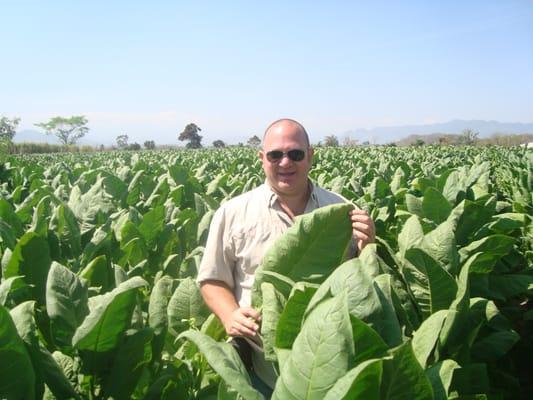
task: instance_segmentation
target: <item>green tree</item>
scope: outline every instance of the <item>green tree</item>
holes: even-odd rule
[[[247,142],[247,144],[252,147],[259,147],[261,144],[261,140],[257,135],[253,135]]]
[[[221,140],[216,140],[213,142],[213,146],[216,148],[223,148],[227,145]]]
[[[418,138],[414,143],[415,146],[423,146],[425,145],[425,141],[422,139]]]
[[[78,139],[83,138],[90,129],[86,126],[88,122],[85,116],[59,117],[60,116],[49,119],[49,121],[37,124],[34,125],[43,129],[44,129],[46,134],[56,136],[63,145],[72,145],[76,143]]]
[[[144,146],[145,148],[150,150],[155,149],[155,141],[151,140],[150,140],[144,142]]]
[[[201,128],[194,123],[190,123],[185,126],[183,131],[178,135],[178,140],[183,141],[188,141],[186,147],[194,149],[203,147],[201,143],[202,137],[197,133],[201,131]]]
[[[135,143],[130,144],[127,148],[130,150],[135,151],[139,151],[141,149],[141,145],[140,144],[135,142]]]
[[[127,134],[121,134],[123,135],[118,135],[116,138],[117,147],[121,149],[126,149],[128,146],[128,142],[129,138]]]
[[[324,140],[324,146],[329,147],[338,147],[339,145],[339,141],[337,137],[338,136],[332,135],[328,135],[330,136],[326,136]]]
[[[479,132],[475,131],[471,129],[467,129],[463,130],[461,135],[458,141],[462,144],[469,145],[473,145],[478,140]]]
[[[17,127],[20,121],[20,118],[16,118],[10,119],[4,116],[0,118],[0,140],[4,141],[5,140],[9,141],[9,142],[13,140],[14,136],[15,136]]]

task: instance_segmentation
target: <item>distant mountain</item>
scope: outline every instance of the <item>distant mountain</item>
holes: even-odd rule
[[[466,129],[471,129],[478,132],[480,138],[487,137],[495,133],[506,134],[516,134],[533,133],[533,123],[504,123],[496,121],[474,120],[453,120],[448,122],[423,125],[391,126],[392,127],[377,127],[370,129],[356,129],[345,133],[345,135],[358,140],[360,144],[365,141],[372,143],[381,144],[399,141],[403,138],[412,135],[451,134],[459,134]]]

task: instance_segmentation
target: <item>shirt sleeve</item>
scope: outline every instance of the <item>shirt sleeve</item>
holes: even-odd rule
[[[235,257],[229,232],[225,208],[221,207],[215,213],[211,222],[207,240],[200,266],[197,281],[200,283],[207,280],[215,280],[224,282],[233,290],[235,285],[234,279]]]

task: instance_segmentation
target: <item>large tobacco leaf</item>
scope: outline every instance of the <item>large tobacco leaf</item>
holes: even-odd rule
[[[330,388],[353,366],[354,354],[354,345],[346,295],[342,293],[337,296],[320,303],[309,315],[305,321],[301,331],[294,342],[291,353],[285,361],[276,385],[272,398],[285,400],[294,399],[322,399]]]
[[[188,277],[181,281],[169,301],[167,310],[168,316],[168,323],[169,331],[176,335],[189,327],[189,320],[194,320],[194,325],[198,327],[202,325],[210,313],[202,297],[197,283],[192,278]]]
[[[46,281],[51,262],[49,247],[48,242],[42,237],[33,232],[27,232],[19,239],[7,264],[2,275],[6,278],[17,276],[24,276],[24,280],[27,284],[32,286],[34,298],[41,304],[45,303]]]
[[[116,289],[94,299],[94,304],[91,308],[90,312],[75,332],[72,341],[73,346],[81,350],[89,350],[95,352],[104,352],[115,348],[131,322],[132,315],[135,307],[137,294],[139,289],[148,284],[145,280],[139,277],[134,277],[119,285]]]
[[[7,398],[34,399],[35,375],[30,357],[23,342],[18,333],[12,318],[6,308],[0,305],[0,360],[0,397]]]
[[[52,355],[39,341],[39,334],[35,318],[34,301],[27,301],[13,308],[10,312],[18,332],[24,342],[30,356],[36,377],[36,395],[42,395],[45,384],[57,398],[76,398],[78,397],[71,384],[65,375],[61,367],[56,361]]]
[[[457,290],[457,285],[454,277],[435,260],[424,251],[417,248],[411,248],[405,252],[405,264],[403,269],[403,273],[415,298],[415,300],[424,318],[439,310],[447,309],[455,298]]]
[[[180,334],[179,339],[184,338],[193,342],[198,348],[212,368],[216,371],[229,387],[236,391],[244,400],[260,400],[264,397],[252,387],[245,367],[235,349],[230,344],[223,342],[216,342],[210,337],[198,331],[188,330]]]
[[[54,261],[48,274],[46,296],[46,309],[51,322],[51,327],[56,342],[61,345],[70,347],[74,333],[89,312],[88,303],[88,294],[87,287],[83,285],[78,276],[62,265]]]
[[[254,303],[260,304],[260,289],[264,273],[268,271],[273,271],[287,277],[296,282],[301,281],[312,283],[322,283],[329,275],[345,258],[352,235],[351,221],[349,217],[349,211],[353,209],[353,205],[343,203],[320,208],[311,213],[303,215],[277,240],[264,256],[261,266],[256,271],[253,289],[254,297]]]

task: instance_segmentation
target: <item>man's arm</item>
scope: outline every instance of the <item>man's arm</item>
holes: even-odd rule
[[[212,311],[221,321],[225,328],[226,332],[229,336],[248,336],[253,337],[259,329],[258,323],[262,319],[259,312],[250,307],[240,307],[237,302],[233,293],[228,286],[224,282],[215,280],[206,280],[201,283],[201,293],[207,305]]]

